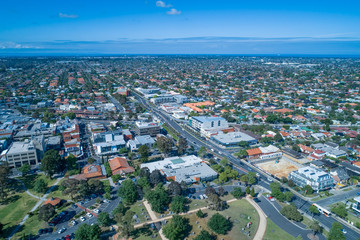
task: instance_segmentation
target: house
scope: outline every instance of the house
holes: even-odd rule
[[[272,145],[270,145],[266,147],[262,147],[246,150],[248,154],[248,159],[273,159],[280,158],[282,157],[282,153],[280,149]]]
[[[126,147],[131,151],[137,151],[140,146],[145,145],[146,145],[150,150],[155,142],[153,138],[149,135],[145,135],[143,136],[136,136],[134,140],[130,140],[126,143]]]
[[[129,165],[127,160],[124,158],[120,157],[116,157],[109,160],[109,165],[111,169],[113,175],[120,174],[118,175],[123,175],[127,174],[132,173],[136,170],[135,169]]]
[[[101,179],[106,177],[106,171],[104,165],[92,164],[91,165],[87,165],[83,167],[82,172],[81,174],[73,175],[69,177],[75,179],[80,180],[97,179]]]
[[[59,198],[52,198],[52,197],[48,199],[43,203],[43,205],[50,204],[55,207],[58,207],[62,205],[63,200]]]
[[[344,186],[350,178],[350,177],[347,173],[345,169],[341,167],[337,167],[337,168],[331,170],[330,173],[330,174],[334,179],[337,184],[341,186]]]

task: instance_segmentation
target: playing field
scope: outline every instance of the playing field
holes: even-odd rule
[[[275,160],[257,164],[256,165],[264,171],[269,173],[279,178],[284,177],[288,177],[289,173],[298,169],[299,167],[283,158],[281,159],[280,159],[278,163],[275,163]]]

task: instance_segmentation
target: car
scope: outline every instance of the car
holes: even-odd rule
[[[87,213],[86,216],[90,218],[93,216],[91,213]]]
[[[70,235],[66,235],[65,239],[67,240],[71,240],[71,239]]]
[[[85,217],[81,216],[80,219],[81,221],[85,221],[86,220]]]
[[[98,214],[100,211],[99,209],[95,209],[92,211]]]
[[[60,234],[66,231],[66,228],[64,227],[60,229],[59,229],[58,233]]]
[[[73,226],[77,224],[78,223],[74,220],[72,220],[71,223]]]
[[[104,203],[110,203],[110,200],[104,199],[106,200],[103,200]]]
[[[344,229],[340,230],[345,234],[348,232]]]
[[[38,235],[40,235],[44,233],[44,229],[39,229],[38,231]]]
[[[252,199],[256,202],[262,202],[257,198]]]

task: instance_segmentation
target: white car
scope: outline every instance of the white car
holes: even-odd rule
[[[85,214],[87,215],[87,217],[91,218],[93,215],[90,213]]]
[[[100,211],[99,209],[95,209],[92,211],[98,214]]]
[[[64,232],[65,232],[66,228],[65,227],[61,228],[58,232],[60,234]]]
[[[78,223],[74,220],[72,220],[71,223],[73,226],[77,224]]]
[[[85,221],[86,220],[85,217],[81,216],[80,219],[81,221]]]

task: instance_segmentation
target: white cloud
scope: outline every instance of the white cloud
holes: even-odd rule
[[[171,9],[169,10],[171,11],[167,11],[167,14],[170,15],[177,15],[181,14],[181,11],[176,10],[178,9],[173,8]]]
[[[165,8],[169,8],[173,6],[171,4],[167,4],[163,1],[160,1],[160,0],[156,2],[156,6],[158,7]]]
[[[37,49],[41,47],[25,44],[21,44],[13,42],[0,42],[0,49],[32,49],[36,48]]]
[[[59,17],[62,18],[70,18],[75,19],[73,18],[78,18],[78,15],[72,14],[59,13]]]

